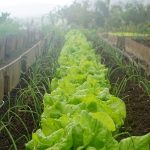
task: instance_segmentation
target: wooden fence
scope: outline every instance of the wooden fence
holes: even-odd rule
[[[31,48],[26,51],[22,54],[16,59],[10,63],[5,66],[1,68],[0,69],[0,105],[1,105],[3,98],[4,94],[8,94],[10,91],[16,87],[20,80],[21,71],[22,72],[26,72],[31,65],[36,61],[38,57],[40,57],[43,53],[47,52],[48,48],[49,40],[50,36],[48,36],[46,37],[37,43]]]
[[[39,32],[41,31],[34,31],[26,30],[22,31],[18,32],[20,33],[12,34],[2,37],[0,37],[0,64],[4,61],[9,59],[13,56],[17,54],[15,53],[21,53],[25,50],[32,46],[34,44],[41,39],[41,35],[43,35]]]
[[[135,59],[139,66],[140,66],[146,71],[149,76],[150,74],[150,47],[144,45],[137,42],[133,40],[128,37],[124,37],[111,35],[107,34],[102,34],[101,36],[107,40],[109,44],[118,48],[128,55],[133,58],[134,61]]]

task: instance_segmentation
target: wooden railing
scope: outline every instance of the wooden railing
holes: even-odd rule
[[[101,34],[101,35],[109,44],[118,48],[123,51],[123,53],[127,54],[127,55],[138,63],[138,65],[144,69],[149,76],[150,74],[150,47],[146,46],[135,41],[128,37],[109,35],[110,34]]]
[[[40,31],[36,31],[22,30],[24,31],[20,31],[17,33],[11,34],[1,37],[0,38],[0,65],[5,61],[12,58],[15,55],[19,53],[20,54],[24,51],[31,47],[34,44],[41,39],[43,35],[42,34]]]
[[[20,81],[20,77],[22,72],[24,72],[25,73],[28,69],[37,59],[39,57],[44,53],[46,53],[48,49],[49,41],[50,36],[46,36],[45,38],[41,40],[37,43],[31,48],[27,50],[17,58],[8,64],[1,68],[0,69],[0,108],[3,103],[3,98],[4,94],[7,94],[12,91],[11,90],[15,88]]]

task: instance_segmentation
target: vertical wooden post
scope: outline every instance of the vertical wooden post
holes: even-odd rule
[[[5,75],[4,78],[4,94],[8,94],[8,93],[10,90],[10,77],[7,75]]]
[[[1,62],[2,61],[3,61],[5,57],[5,38],[0,38],[0,64]]]
[[[125,37],[121,36],[123,37],[118,36],[117,41],[117,46],[116,44],[117,48],[118,48],[122,50],[125,50]]]
[[[0,103],[2,101],[4,94],[4,81],[3,70],[0,70]]]
[[[22,56],[21,59],[21,70],[24,74],[27,70],[27,57],[26,56]]]

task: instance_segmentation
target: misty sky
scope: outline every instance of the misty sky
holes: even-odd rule
[[[56,5],[62,6],[71,4],[74,0],[0,0],[0,13],[3,12],[8,12],[10,13],[12,17],[18,17],[20,18],[25,17],[23,18],[30,17],[35,17],[39,16],[39,17],[43,15],[48,13],[51,10],[56,7]],[[122,1],[126,2],[123,0],[111,0],[114,4],[114,2]],[[141,0],[144,2],[149,2],[150,0]],[[126,0],[129,1],[133,1],[131,0]]]
[[[73,0],[0,0],[0,13],[3,12],[7,12],[11,13],[11,16],[14,17],[31,17],[40,16],[44,14],[46,14],[52,9],[56,7],[56,5],[63,6],[63,5],[67,5],[71,4]]]

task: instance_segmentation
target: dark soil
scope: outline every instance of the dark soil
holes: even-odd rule
[[[150,132],[150,98],[148,95],[145,91],[143,87],[136,83],[135,81],[129,80],[126,85],[125,90],[120,93],[119,97],[123,99],[126,105],[126,109],[127,115],[124,126],[121,130],[122,132],[126,132],[130,133],[128,135],[124,135],[120,138],[126,137],[130,135],[134,135],[138,136],[143,135],[149,132]],[[114,69],[118,66],[117,65],[111,56],[107,53],[104,52],[100,55],[102,55],[102,61],[109,69],[110,67]],[[116,81],[123,79],[125,75],[125,72],[122,70],[117,70],[111,75],[110,80],[110,82],[112,86],[112,89],[115,85]],[[100,53],[102,49],[100,49],[96,52]],[[123,62],[127,63],[127,59],[125,58],[124,57],[125,61]]]
[[[150,132],[150,98],[146,92],[145,91],[143,87],[134,82],[134,81],[130,80],[127,84],[124,91],[122,91],[119,97],[123,99],[126,105],[127,115],[124,127],[120,130],[127,132],[131,135],[143,135],[149,132]],[[28,141],[27,140],[23,135],[27,135],[27,132],[22,124],[18,119],[16,116],[12,115],[12,116],[7,127],[10,132],[15,140],[16,140],[22,136],[23,137],[16,142],[17,148],[18,150],[22,150],[26,149],[24,144]],[[37,124],[40,122],[37,118],[35,123],[30,113],[26,112],[23,112],[18,109],[14,110],[22,119],[25,124],[30,135],[31,137],[32,132],[37,129]],[[15,107],[15,101],[17,98],[19,90],[26,87],[26,85],[22,80],[17,87],[17,88],[10,93],[10,95],[9,102],[6,96],[5,99],[6,102],[5,105],[0,110],[0,118],[7,111],[10,105]],[[8,150],[12,144],[11,138],[10,137],[4,128],[0,134],[0,150]],[[102,56],[102,61],[109,69],[110,67],[114,69],[118,66],[117,65],[113,59],[109,54],[103,53]],[[114,72],[110,78],[110,81],[113,89],[114,84],[118,79],[120,80],[124,78],[125,74],[126,73],[122,70],[118,70]],[[32,102],[32,99],[29,95],[27,101],[28,101]],[[34,111],[34,107],[32,108],[32,103],[29,104],[33,111]],[[97,50],[97,53],[101,52],[101,48]],[[12,150],[15,148],[12,145]]]
[[[18,118],[18,117],[11,113],[10,112],[9,122],[7,118],[7,117],[5,117],[6,119],[3,120],[4,124],[6,122],[8,123],[7,126],[6,126],[15,141],[17,140],[17,142],[15,142],[18,150],[24,150],[25,148],[25,143],[27,143],[27,139],[25,137],[26,135],[27,137],[28,133],[31,139],[32,132],[37,128],[37,123],[38,125],[39,121],[40,120],[36,119],[37,122],[35,122],[31,114],[32,113],[21,111],[21,109],[19,108],[13,108],[15,109],[10,109],[19,116],[26,126],[27,127],[27,131],[21,121]],[[7,94],[4,98],[5,103],[3,107],[0,110],[0,118],[2,118],[5,113],[8,112],[8,109],[14,107],[12,106],[16,106],[16,99],[18,98],[19,94],[18,94],[20,89],[26,88],[27,85],[25,84],[23,80],[21,80],[17,87],[10,93],[9,97],[9,99]],[[15,149],[14,148],[12,145],[12,141],[6,129],[3,129],[0,133],[0,150],[7,150],[11,148],[11,150]],[[32,107],[33,103],[32,97],[28,96],[27,98],[30,99],[30,104],[26,104],[29,105],[32,111],[35,111],[35,109],[36,108]],[[27,75],[23,77],[26,78],[28,81],[28,79]],[[29,101],[29,100],[25,100],[25,101]],[[35,118],[37,117],[35,116],[34,116]],[[24,110],[23,108],[22,110]]]
[[[142,135],[147,133],[150,132],[150,100],[149,96],[145,93],[144,89],[138,85],[134,83],[131,82],[129,83],[128,84],[124,94],[128,94],[128,97],[124,100],[126,104],[127,112],[127,118],[125,122],[125,127],[126,131],[127,131],[132,135]]]
[[[25,143],[27,143],[32,137],[32,132],[33,132],[39,128],[40,117],[42,112],[43,112],[43,95],[45,94],[45,90],[42,89],[44,88],[40,88],[42,84],[43,85],[44,85],[48,93],[49,91],[49,86],[45,84],[45,80],[39,80],[42,81],[38,84],[39,83],[33,83],[37,85],[33,87],[36,93],[42,93],[40,94],[36,94],[36,97],[39,105],[37,106],[38,110],[41,109],[41,111],[37,111],[35,107],[34,96],[33,98],[31,94],[25,94],[25,95],[22,100],[24,102],[17,103],[18,98],[23,94],[21,90],[21,93],[20,90],[27,89],[28,91],[28,84],[26,83],[31,83],[32,78],[32,74],[34,70],[34,64],[33,67],[29,69],[26,73],[22,75],[20,83],[17,86],[9,95],[5,95],[3,99],[5,103],[4,104],[0,110],[0,150],[7,150],[9,149],[14,150],[13,143],[11,138],[9,134],[10,133],[16,145],[17,149],[18,150],[25,150]],[[49,79],[51,82],[52,74],[48,72],[46,72],[47,68],[55,70],[55,65],[52,67],[49,66],[54,63],[54,60],[48,61],[49,57],[44,56],[42,60],[40,62],[36,62],[40,65],[39,74],[45,73],[45,74],[43,74],[43,78],[45,77],[44,75],[46,74]],[[5,124],[7,128],[3,128],[1,131],[1,127]],[[37,86],[38,87],[38,91],[36,91]],[[31,111],[32,111],[37,113],[31,113]],[[6,114],[5,117],[3,117],[5,113]],[[19,116],[21,118],[21,122],[19,118]],[[39,77],[35,79],[38,80]],[[20,106],[18,107],[16,109],[16,106]],[[26,107],[22,106],[26,105]]]
[[[24,127],[19,121],[16,117],[13,117],[10,122],[10,125],[7,126],[15,141],[18,140],[16,143],[17,147],[18,150],[24,150],[25,148],[25,143],[27,143],[27,139],[25,137],[27,134],[27,132]],[[3,130],[0,134],[0,150],[8,150],[10,147],[12,150],[15,148],[12,146],[12,142],[10,138],[10,137],[6,131],[7,130]],[[23,113],[21,114],[22,113],[18,114],[22,119],[22,120],[26,125],[30,135],[32,134],[33,129],[37,129],[36,128],[30,113]]]
[[[57,59],[59,55],[59,53],[62,48],[64,41],[64,37],[56,33],[58,32],[53,31],[52,36],[50,50],[50,54],[42,56],[41,57],[41,61],[37,61],[38,69],[36,65],[32,67],[24,74],[23,75],[21,79],[22,79],[18,85],[9,95],[5,95],[3,100],[5,101],[5,102],[2,108],[0,108],[0,146],[0,150],[14,150],[12,139],[13,138],[17,148],[17,150],[25,150],[25,143],[27,143],[32,137],[32,132],[33,132],[39,128],[40,117],[42,112],[43,112],[43,95],[45,94],[45,90],[49,93],[49,88],[47,83],[47,79],[48,77],[50,82],[57,66]],[[27,84],[25,83],[31,83],[33,73],[37,73],[37,75],[34,80],[39,81],[36,83],[34,83],[33,87],[32,87],[36,93],[40,93],[41,94],[36,94],[36,96],[38,103],[38,111],[36,111],[35,104],[33,98],[31,94],[27,94],[23,97],[22,101],[24,101],[19,105],[21,106],[25,105],[29,107],[23,108],[25,107],[15,107],[19,96],[22,94],[21,90],[24,89],[29,89]],[[22,122],[17,118],[20,117],[22,121]],[[1,127],[3,126],[5,125],[6,126],[2,129]],[[37,113],[30,113],[31,111],[35,112]],[[44,91],[43,89],[43,84],[45,89]],[[5,117],[3,117],[4,115],[5,113]],[[15,114],[11,113],[14,112]],[[26,128],[24,126],[25,124]],[[37,89],[38,86],[38,91]]]

